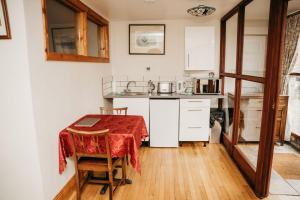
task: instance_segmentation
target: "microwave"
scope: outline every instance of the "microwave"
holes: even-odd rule
[[[221,79],[202,79],[194,78],[193,81],[193,94],[197,94],[195,95],[202,94],[219,94],[221,93],[220,88]]]

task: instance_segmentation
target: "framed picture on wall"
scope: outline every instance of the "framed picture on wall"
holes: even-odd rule
[[[54,52],[59,53],[71,54],[75,54],[77,53],[76,44],[76,40],[75,27],[64,27],[62,28],[53,28],[51,29],[52,33],[53,48]]]
[[[10,25],[9,24],[8,13],[7,9],[6,0],[0,0],[0,39],[11,39]]]
[[[129,27],[129,54],[132,55],[164,55],[165,53],[165,24],[130,24]]]

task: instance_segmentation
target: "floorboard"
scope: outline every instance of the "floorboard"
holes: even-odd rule
[[[204,148],[201,143],[188,143],[179,148],[149,148],[145,147],[141,148],[139,154],[142,167],[142,171],[141,175],[135,172],[129,166],[128,173],[129,178],[133,180],[133,184],[119,187],[114,196],[115,200],[203,200],[207,199],[218,200],[248,200],[257,199],[238,169],[227,153],[223,146],[219,144],[210,144]],[[108,200],[108,194],[104,195],[99,194],[101,186],[97,185],[88,185],[83,189],[82,200]],[[75,190],[70,196],[69,200],[76,200]],[[270,199],[282,200],[279,196],[267,198]]]

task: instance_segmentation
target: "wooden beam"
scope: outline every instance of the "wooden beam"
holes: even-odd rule
[[[258,196],[262,198],[268,196],[271,176],[274,147],[274,135],[276,119],[276,111],[278,110],[279,100],[279,92],[280,86],[283,49],[285,35],[287,14],[288,2],[287,0],[271,0],[269,20],[269,28],[266,67],[266,82],[264,90],[264,101],[262,123],[263,124],[261,132],[257,166],[256,172],[255,191]]]
[[[77,14],[77,39],[76,43],[77,47],[77,53],[78,55],[82,55],[87,56],[88,54],[87,37],[87,13],[85,12],[81,12]]]

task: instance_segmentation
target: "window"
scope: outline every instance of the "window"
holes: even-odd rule
[[[69,0],[43,0],[43,15],[44,21],[46,54],[47,60],[73,61],[90,62],[109,62],[108,21],[79,1]]]

